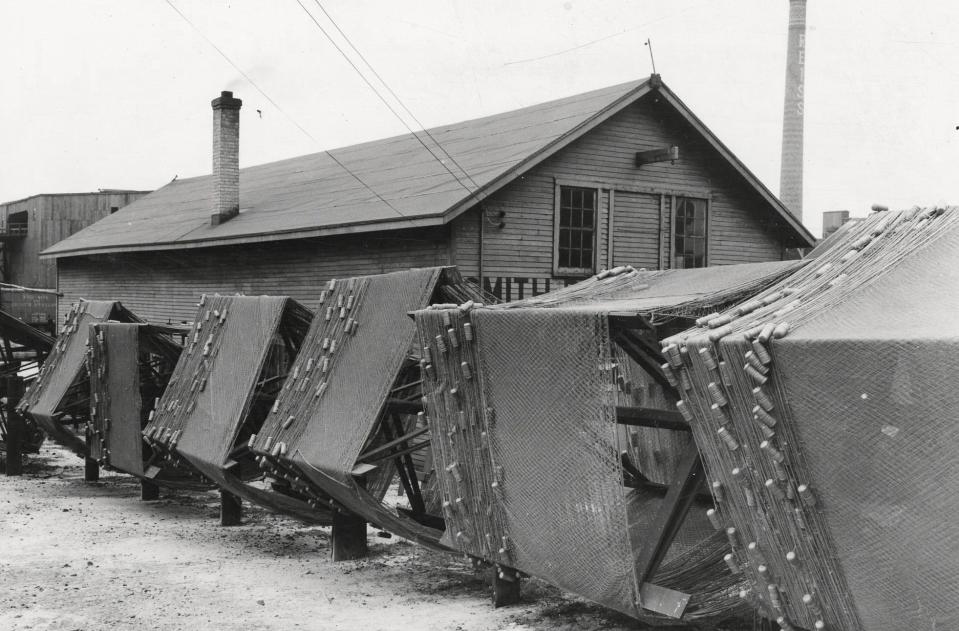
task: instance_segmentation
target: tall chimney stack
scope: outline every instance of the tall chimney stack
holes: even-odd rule
[[[213,202],[211,222],[214,226],[227,221],[239,213],[239,114],[242,103],[240,99],[233,98],[232,91],[223,91],[220,96],[212,101],[213,117]]]
[[[806,34],[806,0],[789,0],[789,16],[787,60],[783,124],[780,199],[801,223],[802,220],[803,172],[804,93],[805,42]]]

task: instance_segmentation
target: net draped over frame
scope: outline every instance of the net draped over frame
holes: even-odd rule
[[[690,386],[681,405],[689,415],[730,537],[731,553],[743,564],[752,586],[750,598],[767,616],[797,627],[877,631],[959,628],[959,498],[954,491],[959,485],[959,393],[954,385],[959,352],[959,208],[878,213],[847,230],[807,266],[746,303],[702,320],[702,326],[668,339],[664,351],[676,375],[686,374]],[[724,372],[709,367],[720,361],[728,367]]]

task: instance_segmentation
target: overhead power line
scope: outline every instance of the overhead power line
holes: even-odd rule
[[[421,129],[421,133],[431,140],[442,154],[461,172],[462,176],[455,173],[446,163],[420,136],[350,57],[300,0],[295,1],[310,18],[313,23],[387,108],[407,129],[411,134],[454,179],[462,187],[472,196],[476,196],[480,187],[470,175],[426,128],[417,118],[359,50],[318,0],[313,0],[340,35],[375,77],[386,89],[396,102]],[[472,189],[461,180],[463,176],[473,185]]]
[[[477,189],[479,186],[470,175],[425,127],[405,104],[390,86],[375,69],[344,32],[340,28],[332,16],[328,13],[319,0],[314,0],[319,7],[344,39],[356,53],[373,74],[382,84],[428,138],[434,142],[437,146],[470,181]]]
[[[241,68],[220,48],[195,25],[192,21],[173,4],[172,0],[164,0],[168,5],[215,50],[254,88],[274,107],[296,127],[316,144],[320,145],[319,141],[313,136],[289,114],[281,108],[279,104],[271,97]],[[335,164],[352,177],[367,190],[399,216],[408,219],[404,214],[397,209],[354,172],[345,165],[328,150],[323,149],[323,153],[333,160]]]

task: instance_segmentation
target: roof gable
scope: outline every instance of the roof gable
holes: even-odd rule
[[[42,255],[56,257],[139,250],[178,249],[434,225],[447,222],[656,88],[668,95],[671,104],[714,144],[780,214],[790,215],[778,201],[656,77],[642,81],[631,82],[491,116],[428,129],[430,134],[469,176],[465,176],[455,164],[447,164],[458,180],[409,134],[240,169],[240,215],[215,227],[209,221],[212,208],[211,175],[177,180],[47,249]],[[811,243],[812,238],[794,219],[790,226]],[[419,138],[432,147],[432,141],[421,133]],[[356,174],[354,178],[337,161]],[[375,194],[357,180],[358,176]]]

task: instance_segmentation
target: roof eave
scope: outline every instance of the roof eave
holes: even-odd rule
[[[163,243],[133,244],[56,251],[56,245],[40,253],[40,259],[57,259],[84,256],[136,252],[163,251],[273,242],[285,240],[332,236],[437,226],[441,226],[446,223],[441,215],[396,220],[369,222],[320,228],[293,230],[260,234],[184,241],[171,241]]]
[[[670,105],[686,119],[714,149],[722,155],[727,161],[781,217],[785,224],[794,230],[800,241],[805,242],[801,247],[815,247],[816,239],[788,209],[779,198],[768,189],[756,175],[752,173],[714,133],[688,108],[683,101],[663,83],[659,90],[661,94]]]

